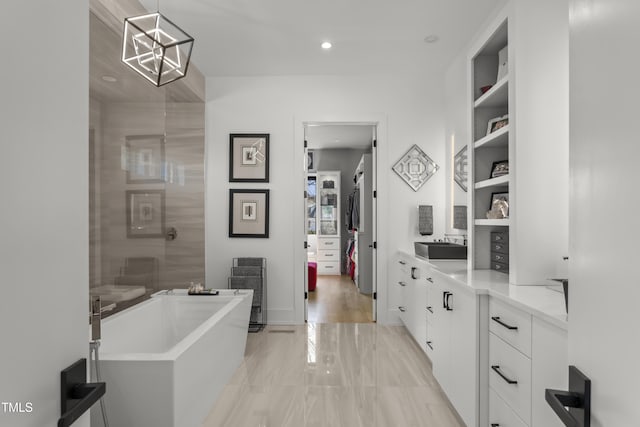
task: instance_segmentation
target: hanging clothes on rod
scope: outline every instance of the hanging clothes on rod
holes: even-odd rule
[[[354,231],[358,229],[360,220],[360,198],[359,189],[357,186],[348,196],[345,212],[345,223],[348,231]]]

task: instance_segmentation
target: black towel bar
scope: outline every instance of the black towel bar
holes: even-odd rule
[[[62,371],[61,372],[61,417],[58,421],[58,427],[69,427],[106,393],[106,385],[104,382],[98,383],[86,383],[86,360],[84,357]]]
[[[569,366],[569,391],[546,389],[545,394],[545,398],[547,402],[566,427],[590,427],[591,387],[591,380],[574,366]]]

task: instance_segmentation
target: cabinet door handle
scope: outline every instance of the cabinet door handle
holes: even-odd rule
[[[416,267],[411,267],[411,278],[414,279],[418,279],[418,277],[416,277],[415,273],[417,269]]]
[[[335,243],[333,242],[325,242],[325,245],[332,245]]]
[[[448,293],[449,292],[445,291],[443,293],[443,298],[442,302],[443,306],[443,309],[445,309],[447,308],[446,301]]]
[[[427,305],[426,310],[433,314],[434,313],[432,308],[431,306],[428,306]]]
[[[325,254],[326,257],[332,257],[335,255],[333,254]]]
[[[491,427],[498,427],[501,425],[497,423],[493,423],[492,422]]]
[[[399,306],[398,308],[401,312],[405,312],[406,310],[406,308],[402,306]]]
[[[449,292],[446,298],[446,310],[449,311],[453,311],[453,309],[450,304],[450,297],[454,296],[453,295],[453,294]]]
[[[490,318],[499,324],[504,327],[510,330],[518,330],[518,327],[509,325],[501,321],[499,316],[494,316]]]
[[[434,283],[433,279],[429,277],[430,278],[425,279],[429,282],[432,283]]]
[[[405,265],[406,265],[406,262],[402,261],[397,261],[400,263],[398,264]]]
[[[433,350],[432,341],[427,341],[426,344],[431,350]]]
[[[492,368],[491,369],[495,371],[503,380],[509,384],[514,385],[519,383],[515,380],[512,380],[505,376],[500,370],[500,366],[498,365],[494,365],[490,367]]]
[[[399,284],[399,285],[404,287],[405,285],[406,287],[406,283],[401,281],[397,283]]]

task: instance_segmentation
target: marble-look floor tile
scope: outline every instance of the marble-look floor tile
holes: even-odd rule
[[[462,427],[450,410],[440,391],[429,387],[378,387],[377,394],[376,418],[378,427],[391,426],[422,427]]]
[[[238,388],[229,390],[229,394],[234,394],[234,401],[228,400],[219,405],[215,405],[202,427],[298,427],[304,425],[304,388],[295,386],[270,386],[260,387],[244,385],[245,386],[230,386]]]
[[[310,324],[305,325],[269,327],[263,332],[248,335],[245,358],[213,407],[202,427],[267,427],[274,426],[323,427],[327,426],[364,427],[461,427],[440,387],[432,374],[430,361],[413,340],[404,327],[390,327],[373,324]]]
[[[305,399],[305,426],[310,427],[369,427],[375,425],[376,391],[374,387],[320,387],[312,386],[306,388]]]

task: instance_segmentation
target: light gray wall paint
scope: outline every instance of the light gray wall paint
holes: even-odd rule
[[[2,331],[0,358],[0,402],[32,402],[32,413],[6,414],[0,405],[0,425],[16,427],[54,427],[60,415],[60,371],[81,358],[88,357],[88,193],[88,115],[89,109],[88,2],[27,2],[11,0],[2,4],[7,18],[0,28],[2,40],[14,40],[3,45],[3,64],[0,77],[4,83],[0,120],[2,132],[0,155],[3,165],[0,169],[0,223],[3,227],[0,243],[0,275],[1,279],[0,320]],[[83,416],[73,426],[84,427],[89,425],[87,416]]]
[[[355,187],[353,176],[355,170],[365,150],[339,149],[322,149],[320,150],[314,150],[314,161],[318,171],[340,171],[340,180],[341,184],[340,193],[340,201],[341,207],[340,211],[341,231],[341,268],[342,274],[346,274],[346,258],[347,241],[351,235],[346,228],[345,217],[347,198]]]

